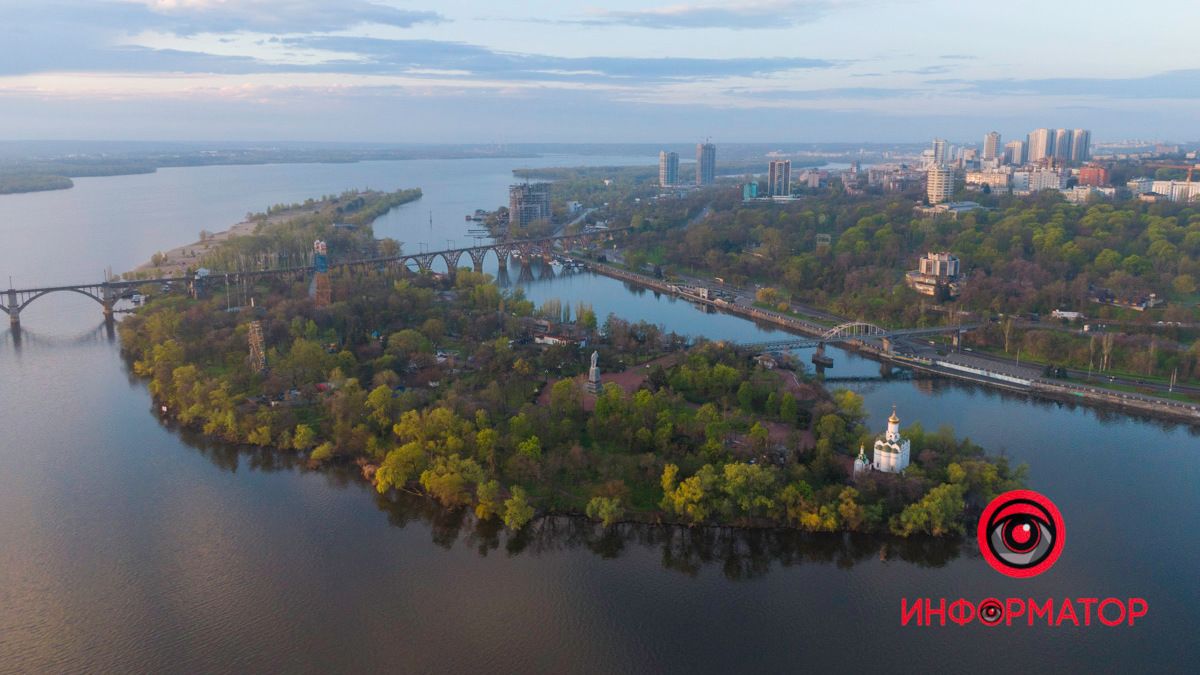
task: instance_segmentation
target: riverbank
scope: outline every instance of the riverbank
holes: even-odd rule
[[[1058,382],[1035,376],[1032,372],[1017,375],[1001,372],[1000,368],[988,369],[957,363],[950,359],[940,359],[935,356],[915,357],[900,356],[864,340],[839,343],[843,347],[882,362],[910,368],[929,374],[962,380],[1011,392],[1018,392],[1054,400],[1064,400],[1107,408],[1117,407],[1123,411],[1200,425],[1200,405],[1134,393],[1105,389],[1101,387]],[[602,263],[592,262],[589,268],[600,274],[674,296],[721,311],[768,323],[809,336],[818,337],[828,330],[827,326],[758,307],[748,306],[718,298],[707,298],[684,292],[677,286],[664,281]]]
[[[240,147],[213,147],[197,148],[198,143],[162,144],[170,148],[157,151],[127,151],[113,150],[129,144],[97,142],[52,142],[53,146],[74,146],[69,154],[55,157],[16,157],[0,163],[0,195],[67,189],[74,187],[73,178],[111,177],[154,173],[160,169],[179,168],[267,165],[271,164],[351,164],[368,161],[406,161],[428,159],[473,159],[488,158],[530,159],[539,155],[526,152],[508,152],[452,146],[439,146],[399,148],[376,147],[360,148],[339,147],[320,148]],[[97,145],[105,149],[80,153],[79,146],[93,150]]]
[[[240,266],[263,256],[278,256],[291,247],[293,255],[306,260],[315,237],[320,237],[335,246],[340,239],[343,256],[356,250],[359,257],[370,257],[385,240],[375,240],[371,227],[375,220],[395,207],[422,198],[421,188],[384,192],[369,190],[353,190],[316,200],[310,199],[301,203],[272,206],[267,212],[255,214],[223,231],[213,233],[201,231],[199,241],[154,254],[150,260],[124,275],[128,278],[158,278],[183,276],[204,264],[236,263]],[[229,260],[229,256],[212,255],[229,248],[231,240],[261,234],[264,240],[272,240],[267,250],[254,246],[237,254],[238,260]],[[298,241],[295,236],[301,229],[312,236]],[[390,241],[389,245],[398,252],[400,242]]]

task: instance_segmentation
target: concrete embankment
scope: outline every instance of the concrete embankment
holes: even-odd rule
[[[890,353],[868,342],[857,340],[838,345],[878,360],[909,368],[922,373],[953,378],[999,389],[1057,400],[1107,407],[1115,407],[1147,415],[1200,423],[1200,404],[1191,403],[1070,383],[1042,378],[1037,370],[1030,367],[977,362],[965,355],[949,355],[944,358],[906,357]],[[772,311],[700,296],[677,285],[601,263],[591,263],[592,269],[600,274],[632,283],[743,317],[766,322],[807,335],[820,337],[829,327]]]

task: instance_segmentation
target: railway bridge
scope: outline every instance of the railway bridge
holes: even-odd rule
[[[454,273],[465,256],[470,257],[474,271],[482,272],[485,258],[489,254],[495,255],[503,269],[515,257],[525,268],[535,257],[548,258],[557,250],[565,251],[610,240],[629,231],[629,227],[606,229],[592,229],[577,233],[515,240],[503,240],[467,247],[399,254],[394,256],[359,259],[330,263],[329,268],[358,269],[374,269],[396,266],[422,273],[430,273],[435,262],[441,257],[450,275]],[[10,287],[7,291],[0,291],[0,310],[9,315],[11,325],[20,325],[20,313],[36,300],[53,293],[75,293],[89,298],[100,304],[106,320],[112,320],[115,305],[119,300],[133,296],[142,285],[166,285],[173,289],[193,291],[204,283],[214,281],[238,282],[259,278],[298,276],[302,277],[312,273],[314,268],[309,266],[230,272],[211,271],[205,275],[140,279],[108,279],[103,282],[18,289]]]

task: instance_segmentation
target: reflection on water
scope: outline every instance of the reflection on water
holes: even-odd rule
[[[776,565],[787,567],[807,563],[832,564],[845,569],[865,560],[888,559],[934,568],[943,566],[962,552],[961,538],[912,537],[908,538],[847,533],[818,534],[775,528],[696,527],[626,523],[607,528],[582,517],[558,515],[537,518],[518,534],[507,533],[499,519],[478,520],[469,509],[446,509],[430,498],[402,492],[379,496],[354,466],[340,465],[320,469],[329,486],[339,489],[354,488],[386,514],[389,524],[402,528],[417,522],[428,528],[432,544],[448,549],[459,543],[485,556],[502,549],[508,555],[541,554],[582,548],[608,560],[622,557],[632,547],[659,550],[662,568],[694,576],[704,567],[718,567],[728,580],[749,580],[766,574]],[[192,430],[175,429],[182,440],[222,471],[307,472],[306,461],[295,453],[215,442]]]
[[[289,453],[230,447],[161,425],[143,384],[130,373],[90,299],[57,293],[27,309],[20,332],[0,327],[0,669],[21,672],[306,672],[403,670],[410,672],[849,671],[890,665],[899,670],[996,670],[1000,651],[1006,670],[1190,671],[1199,656],[1193,628],[1200,586],[1189,572],[1200,557],[1200,541],[1189,529],[1200,511],[1200,429],[938,380],[881,380],[879,363],[833,348],[829,378],[873,378],[830,383],[863,392],[870,429],[879,429],[895,403],[904,422],[932,429],[947,423],[988,450],[1030,465],[1030,486],[1055,499],[1071,532],[1063,556],[1051,571],[1035,580],[1007,580],[978,559],[973,542],[750,530],[624,525],[607,530],[576,517],[543,518],[518,536],[415,496],[380,497],[352,467],[313,473]],[[455,234],[428,234],[428,211],[453,216],[502,201],[511,163],[491,160],[335,166],[179,169],[142,177],[79,180],[74,191],[0,198],[0,222],[13,223],[14,237],[0,253],[0,269],[32,281],[63,282],[109,262],[118,270],[258,207],[358,185],[427,187],[423,200],[389,214],[376,232],[415,244]],[[1152,621],[1130,630],[904,630],[897,627],[900,597],[1021,597],[1146,597]],[[504,273],[534,301],[589,302],[598,314],[650,321],[680,334],[744,342],[778,339],[780,331],[590,274],[523,277],[517,268]]]

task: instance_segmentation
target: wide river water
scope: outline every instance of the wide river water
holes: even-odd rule
[[[872,667],[900,671],[1191,671],[1198,658],[1200,432],[1187,427],[1042,402],[949,382],[908,380],[848,384],[865,396],[872,427],[880,427],[894,403],[905,423],[950,424],[990,450],[1031,466],[1029,484],[1058,503],[1068,530],[1064,554],[1052,570],[1032,580],[1012,580],[990,570],[974,543],[627,526],[611,533],[572,519],[542,519],[519,538],[471,525],[418,499],[387,502],[350,474],[308,472],[276,454],[212,445],[159,423],[144,385],[128,372],[94,302],[80,296],[55,293],[24,311],[22,332],[0,331],[0,672],[310,672],[383,670],[404,672],[847,671]],[[546,157],[540,158],[187,168],[137,176],[79,179],[73,190],[0,197],[0,280],[22,286],[98,280],[105,266],[122,271],[205,230],[222,230],[250,211],[354,187],[423,187],[424,199],[394,210],[376,223],[377,234],[438,248],[448,239],[467,242],[463,213],[504,203],[513,166],[652,163],[654,158]],[[1151,611],[1135,627],[900,627],[900,598],[985,598],[1144,597]],[[590,274],[522,282],[531,298],[591,302],[599,313],[653,321],[684,334],[743,340],[765,337],[771,330]],[[878,364],[836,351],[831,376],[878,374]]]

